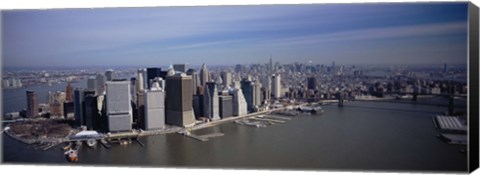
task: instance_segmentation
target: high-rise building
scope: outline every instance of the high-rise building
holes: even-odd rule
[[[99,95],[104,95],[105,93],[105,83],[107,79],[105,75],[103,74],[97,74],[96,77],[96,93]]]
[[[262,86],[261,84],[257,79],[254,83],[253,89],[254,91],[253,99],[254,97],[253,103],[254,101],[254,106],[258,107],[262,105],[262,92],[261,90]]]
[[[210,74],[205,64],[203,64],[201,68],[199,73],[200,77],[200,84],[205,87],[206,83],[209,82],[210,82]]]
[[[95,127],[96,122],[99,113],[97,105],[97,96],[96,96],[93,94],[86,92],[84,98],[84,103],[83,105],[84,109],[83,114],[84,112],[85,125],[89,131],[90,130],[99,129]]]
[[[95,91],[97,90],[97,86],[96,77],[92,76],[90,76],[89,78],[88,76],[87,83],[87,90],[91,91]]]
[[[317,88],[317,82],[315,77],[308,77],[307,80],[307,85],[308,89],[313,90]]]
[[[247,104],[241,89],[233,89],[232,88],[231,93],[233,96],[233,115],[235,116],[239,116],[246,115],[247,113]]]
[[[200,84],[200,79],[198,74],[195,69],[188,69],[187,74],[188,75],[192,76],[192,90],[194,95],[198,94],[197,93],[197,87],[202,84]]]
[[[165,78],[164,76],[162,77],[162,73],[161,68],[155,67],[149,67],[151,68],[147,68],[147,79],[145,80],[143,80],[147,82],[147,86],[143,88],[151,89],[149,88],[151,87],[150,84],[151,80],[152,80],[156,77],[160,77]]]
[[[203,95],[201,95],[197,94],[199,95],[194,95],[192,100],[192,104],[194,112],[194,114],[195,118],[200,119],[198,118],[203,117],[204,113],[203,108]]]
[[[66,100],[66,93],[64,92],[59,91],[52,94],[53,93],[50,93],[49,98],[50,111],[50,115],[53,117],[62,117],[64,116],[63,111],[64,113],[64,103]]]
[[[188,67],[188,65],[186,64],[174,64],[173,67],[175,71],[178,71],[183,73],[187,73]]]
[[[255,104],[254,103],[254,92],[255,88],[254,87],[254,83],[250,81],[247,79],[243,79],[241,82],[241,88],[247,104],[247,108],[249,112],[252,112],[254,108]]]
[[[145,82],[146,78],[145,79],[147,72],[146,74],[146,69],[142,68],[140,70],[139,68],[137,72],[136,85],[136,91],[139,92],[143,92],[143,91],[145,87],[148,87]]]
[[[231,72],[221,72],[221,77],[223,81],[223,85],[224,87],[231,86],[232,82],[232,76]]]
[[[115,73],[113,69],[107,69],[105,73],[106,81],[114,81],[112,80],[116,79],[116,77]]]
[[[265,101],[270,101],[271,96],[272,92],[272,81],[270,76],[265,76],[263,79],[262,84],[263,90],[264,88],[264,93],[263,97]]]
[[[66,92],[66,101],[69,102],[73,102],[73,87],[72,87],[70,82],[69,82],[66,87],[65,94]]]
[[[37,94],[33,91],[26,91],[27,101],[27,105],[26,116],[29,118],[38,116],[39,106],[38,102],[38,98]]]
[[[78,126],[85,125],[85,121],[83,115],[83,110],[84,94],[84,90],[82,89],[78,89],[78,88],[74,90],[74,112],[75,124]]]
[[[64,102],[63,107],[64,112],[63,110],[63,112],[65,120],[66,119],[70,119],[74,118],[74,105],[73,100],[70,102]]]
[[[228,95],[221,95],[223,96],[219,96],[219,114],[222,119],[225,118],[233,116],[233,100],[232,96]]]
[[[131,99],[134,104],[136,104],[137,100],[136,97],[137,99],[136,94],[137,93],[136,86],[136,82],[137,82],[135,77],[131,77],[130,82],[130,91]]]
[[[195,124],[195,120],[193,112],[192,102],[193,95],[191,90],[192,82],[192,77],[182,73],[183,74],[178,74],[171,76],[166,76],[166,101],[165,105],[166,111],[166,123],[168,124],[180,126],[192,126]]]
[[[106,84],[106,112],[108,123],[108,129],[110,132],[123,131],[127,131],[132,129],[132,111],[130,91],[130,82],[123,80],[116,80],[112,81],[108,81]]]
[[[145,99],[144,105],[145,113],[143,129],[145,130],[164,129],[165,127],[165,92],[160,86],[158,82],[154,82],[151,86],[152,86],[151,89],[145,92]]]
[[[204,112],[204,116],[209,118],[211,120],[216,120],[220,119],[219,114],[219,102],[218,93],[216,85],[216,83],[212,82],[207,82],[206,87],[205,85],[205,90],[203,98],[204,102],[204,108],[203,106]]]
[[[279,98],[282,96],[281,91],[281,78],[280,74],[275,74],[272,78],[272,91],[273,97],[278,99]]]

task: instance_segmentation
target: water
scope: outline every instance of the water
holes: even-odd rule
[[[195,135],[216,132],[224,132],[225,136],[212,138],[206,142],[202,142],[177,134],[172,134],[144,137],[139,140],[145,144],[145,148],[134,142],[126,146],[113,144],[111,149],[107,150],[99,145],[95,148],[82,147],[79,154],[80,164],[95,165],[105,165],[163,167],[236,168],[275,169],[303,169],[356,170],[437,171],[467,171],[467,155],[459,152],[466,146],[450,145],[436,138],[437,133],[432,122],[432,117],[437,114],[446,111],[446,107],[420,105],[371,102],[349,102],[342,108],[335,106],[324,106],[325,114],[318,116],[303,116],[294,118],[285,124],[274,125],[263,128],[258,128],[230,123],[195,131]],[[35,150],[4,135],[4,142],[3,147],[4,155],[3,159],[5,163],[44,163],[67,164],[58,146],[46,151]]]
[[[2,88],[2,96],[3,114],[11,112],[15,112],[24,109],[26,109],[27,105],[26,98],[27,98],[26,93],[27,90],[34,91],[37,95],[39,103],[46,103],[47,101],[49,92],[64,91],[66,90],[67,83],[61,83],[57,84],[53,84],[51,87],[46,84],[43,84],[34,86],[11,89]],[[86,88],[86,80],[82,80],[71,84],[75,88]]]

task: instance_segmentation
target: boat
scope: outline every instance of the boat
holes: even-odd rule
[[[73,162],[78,162],[79,158],[78,160],[78,150],[76,150],[71,148],[69,149],[68,150],[64,152],[65,158],[66,158],[68,162],[75,163]]]

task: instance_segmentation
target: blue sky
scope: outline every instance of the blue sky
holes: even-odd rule
[[[414,4],[343,4],[235,6],[132,8],[65,9],[61,10],[15,10],[2,12],[2,31],[3,67],[23,66],[93,66],[138,65],[161,66],[176,63],[187,63],[193,65],[207,64],[214,65],[257,63],[267,62],[271,54],[275,61],[283,63],[311,61],[315,63],[360,64],[403,64],[466,63],[467,55],[467,3],[418,3]]]

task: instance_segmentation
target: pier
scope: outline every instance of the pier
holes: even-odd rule
[[[254,118],[250,118],[250,119],[262,121],[272,122],[279,123],[285,123],[285,121],[272,119],[261,118],[257,118],[253,117]]]

